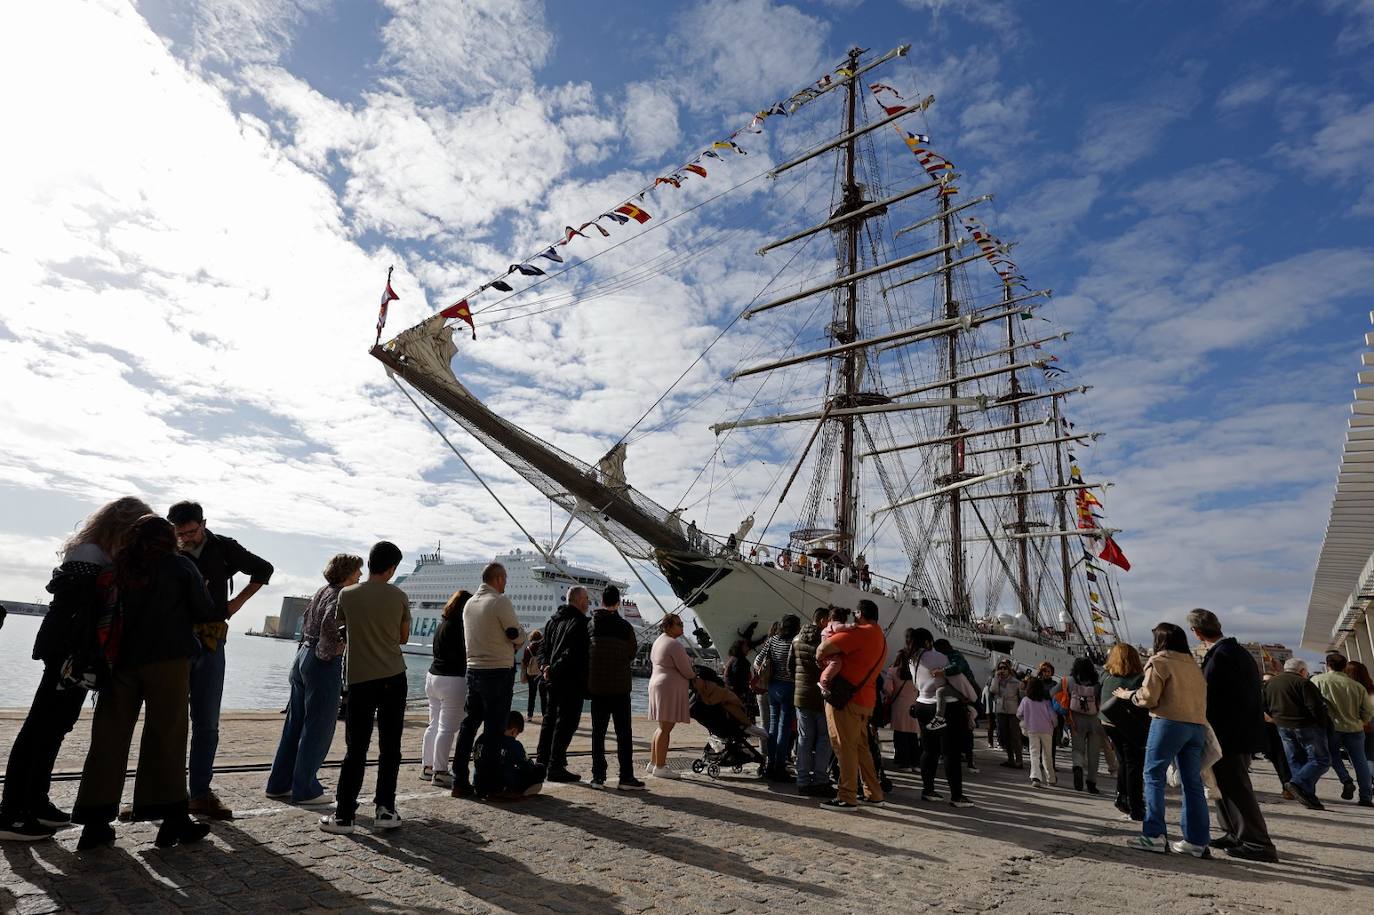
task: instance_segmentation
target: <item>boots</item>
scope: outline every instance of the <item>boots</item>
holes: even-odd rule
[[[1086,784],[1086,789],[1089,794],[1098,795],[1100,792],[1095,782],[1089,780]]]
[[[1081,792],[1084,788],[1084,773],[1081,766],[1073,766],[1073,775],[1074,789]]]
[[[160,848],[169,848],[181,844],[190,844],[204,839],[210,830],[209,824],[191,820],[185,813],[164,818],[156,836],[155,845]]]

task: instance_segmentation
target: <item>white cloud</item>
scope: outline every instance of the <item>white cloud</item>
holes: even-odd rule
[[[1343,53],[1353,53],[1361,51],[1374,43],[1374,0],[1324,0],[1324,6],[1329,12],[1346,15],[1346,22],[1337,36],[1336,48]]]
[[[1200,99],[1200,66],[1179,66],[1175,75],[1160,79],[1146,88],[1145,92],[1135,99],[1098,104],[1085,118],[1084,135],[1078,151],[1079,159],[1087,170],[1106,173],[1118,171],[1154,152],[1164,140],[1167,129],[1190,114]]]
[[[1266,100],[1273,96],[1288,79],[1288,73],[1283,70],[1267,70],[1244,77],[1226,88],[1219,95],[1216,102],[1217,108],[1224,112],[1234,111]]]
[[[290,46],[297,29],[308,15],[326,9],[334,0],[204,0],[194,4],[172,5],[170,11],[174,18],[182,20],[189,35],[191,58],[196,61],[232,64],[275,62]]]
[[[681,133],[678,121],[678,105],[667,88],[645,83],[634,83],[627,86],[623,120],[624,130],[629,139],[636,161],[643,161],[663,155],[680,141]]]

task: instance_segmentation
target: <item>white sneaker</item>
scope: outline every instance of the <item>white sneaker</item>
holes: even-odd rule
[[[274,793],[269,791],[263,791],[266,798],[274,800],[289,800],[292,793],[290,789],[283,792]]]
[[[1168,848],[1164,837],[1150,838],[1142,835],[1129,838],[1125,843],[1126,847],[1136,850],[1155,853],[1167,853]]]
[[[450,789],[453,787],[453,777],[451,773],[447,772],[434,772],[432,778],[432,783],[435,788]]]
[[[1189,855],[1198,858],[1211,858],[1209,847],[1205,845],[1195,845],[1185,840],[1179,840],[1168,844],[1170,849],[1176,853]]]
[[[295,806],[307,808],[321,808],[334,805],[335,798],[327,793],[323,793],[315,797],[295,802]]]
[[[390,809],[381,806],[377,806],[373,825],[375,829],[388,830],[399,828],[402,824],[402,819],[394,808]]]
[[[355,829],[353,819],[344,819],[335,814],[331,814],[321,818],[320,823],[320,827],[325,833],[340,834],[352,834]]]
[[[656,768],[654,764],[650,762],[651,763],[647,763],[645,769],[646,775],[651,777],[655,775]]]
[[[423,766],[420,778],[423,781],[431,781],[433,774],[433,769],[429,766]]]

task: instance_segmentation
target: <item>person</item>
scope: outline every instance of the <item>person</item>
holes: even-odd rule
[[[528,703],[524,719],[533,720],[536,701],[538,699],[541,717],[547,710],[547,694],[542,672],[541,654],[543,634],[538,630],[532,630],[521,657],[521,681],[526,684]]]
[[[945,638],[934,641],[935,650],[949,658],[950,663],[946,671],[947,681],[937,694],[940,700],[937,704],[937,718],[943,716],[944,711],[941,703],[946,702],[951,698],[959,702],[968,718],[963,736],[962,750],[966,768],[971,773],[978,773],[974,752],[973,738],[977,717],[979,687],[972,669],[964,655]],[[962,674],[972,697],[951,686],[949,679]]]
[[[677,614],[667,613],[660,622],[660,632],[651,649],[652,674],[648,686],[648,718],[658,725],[651,740],[650,759],[646,769],[650,776],[671,779],[679,778],[679,774],[668,766],[667,758],[672,730],[675,724],[690,722],[688,686],[696,684],[697,676],[685,647],[679,640],[684,630],[682,620]]]
[[[974,804],[963,792],[962,758],[968,726],[968,718],[963,701],[976,701],[976,693],[962,673],[948,674],[951,663],[948,657],[933,648],[933,635],[925,627],[908,632],[908,640],[912,648],[910,667],[917,690],[916,716],[921,727],[922,757],[921,761],[922,801],[938,800],[941,796],[935,791],[934,778],[943,758],[945,776],[950,792],[950,805],[957,807],[970,807]],[[934,728],[940,689],[949,682],[957,692],[958,698],[947,701],[943,727]]]
[[[795,687],[792,668],[789,662],[792,644],[800,630],[800,618],[794,614],[786,614],[780,622],[777,633],[764,642],[761,651],[769,665],[768,702],[770,711],[766,777],[772,781],[790,781],[786,766],[791,755],[795,721]]]
[[[1374,701],[1374,680],[1365,664],[1357,661],[1348,661],[1344,672],[1362,686],[1371,700]],[[1374,724],[1366,726],[1364,735],[1365,743],[1365,755],[1372,778],[1374,778]]]
[[[349,696],[346,715],[346,751],[335,793],[335,812],[320,819],[323,832],[342,834],[352,833],[374,726],[378,732],[379,755],[374,800],[374,829],[389,830],[402,825],[395,803],[407,693],[406,664],[400,648],[409,640],[411,618],[406,593],[390,583],[403,557],[399,547],[388,541],[380,541],[371,548],[367,561],[368,579],[341,590],[338,600],[338,617],[348,631],[345,660]]]
[[[920,741],[918,736],[919,724],[910,709],[916,700],[917,692],[909,665],[910,658],[905,648],[898,650],[891,667],[885,672],[885,702],[889,710],[893,744],[893,766],[900,771],[917,772],[919,765]]]
[[[614,722],[619,770],[618,790],[644,790],[646,784],[635,777],[633,762],[633,739],[630,703],[632,688],[631,667],[638,648],[633,626],[619,615],[620,593],[614,584],[603,589],[602,604],[588,621],[589,639],[587,693],[591,700],[592,736],[592,788],[605,788],[608,769],[605,748],[606,733],[610,722]]]
[[[1274,769],[1281,786],[1281,795],[1284,800],[1295,800],[1296,796],[1288,786],[1292,779],[1292,771],[1289,765],[1285,748],[1277,727],[1266,708],[1264,716],[1267,739],[1265,755]],[[1275,674],[1265,673],[1262,679],[1261,702],[1263,706],[1263,690]]]
[[[760,723],[764,731],[771,734],[771,704],[768,694],[768,687],[771,676],[771,661],[766,651],[756,651],[751,664],[751,677],[749,685],[750,692],[756,694]],[[780,627],[780,621],[775,620],[770,625],[767,635],[758,640],[751,640],[753,628],[756,622],[751,622],[749,630],[742,635],[749,641],[749,650],[756,649],[778,634]]]
[[[1057,776],[1051,761],[1051,744],[1056,716],[1042,677],[1032,677],[1026,683],[1023,697],[1019,701],[1016,714],[1028,737],[1031,761],[1030,784],[1036,788],[1057,784]]]
[[[988,683],[984,684],[979,694],[978,704],[980,711],[983,715],[986,728],[986,737],[987,747],[991,749],[996,747],[996,733],[997,723],[996,700],[991,679]]]
[[[586,617],[590,600],[589,593],[584,586],[575,586],[568,591],[566,604],[561,605],[545,626],[541,662],[548,695],[546,711],[541,723],[536,762],[545,767],[548,781],[564,783],[580,781],[581,775],[568,771],[567,750],[581,721],[587,683],[589,636]]]
[[[869,745],[868,723],[876,703],[876,676],[887,654],[886,640],[878,624],[878,608],[872,600],[862,598],[858,603],[858,617],[854,626],[834,632],[817,646],[816,657],[819,662],[837,653],[841,658],[841,667],[835,678],[846,682],[853,692],[848,701],[839,706],[833,688],[825,709],[830,740],[839,762],[840,778],[836,797],[821,802],[822,809],[852,811],[858,808],[858,779],[862,778],[865,803],[870,806],[887,806]]]
[[[746,639],[736,639],[730,646],[724,672],[724,679],[727,687],[738,696],[751,722],[756,722],[759,717],[759,705],[750,685],[752,676],[751,665],[748,659],[749,645]]]
[[[190,679],[190,752],[188,770],[191,814],[214,819],[233,820],[233,813],[213,792],[211,786],[219,740],[219,724],[225,672],[225,643],[228,633],[228,620],[271,579],[274,569],[272,563],[253,554],[231,538],[211,532],[207,527],[202,506],[196,502],[182,501],[171,506],[166,517],[175,527],[179,549],[193,561],[205,580],[219,618],[196,626],[201,651],[192,659]],[[232,578],[236,574],[249,575],[249,583],[231,598]]]
[[[459,730],[454,765],[455,778],[452,794],[459,797],[484,796],[500,787],[499,758],[490,755],[485,764],[478,758],[470,782],[469,773],[478,727],[493,741],[506,729],[513,698],[515,654],[526,641],[526,634],[518,619],[511,599],[505,594],[508,576],[503,564],[493,562],[484,566],[480,588],[464,607],[462,615],[467,656],[465,715]]]
[[[851,622],[850,618],[851,612],[849,608],[831,606],[829,615],[829,619],[821,634],[822,641],[847,628],[853,627],[857,621]],[[833,656],[822,665],[818,685],[823,696],[828,694],[830,681],[835,677],[843,666],[842,659],[837,656]]]
[[[999,743],[1007,758],[1001,765],[1007,768],[1021,769],[1024,763],[1022,734],[1018,715],[1021,700],[1025,694],[1024,685],[1014,674],[1012,662],[1004,657],[997,663],[994,676],[989,685],[993,705],[992,716],[996,721]]]
[[[546,773],[543,767],[529,760],[523,745],[519,739],[525,728],[525,720],[519,711],[511,710],[508,716],[506,729],[496,740],[496,746],[494,750],[488,746],[489,736],[485,733],[477,740],[476,753],[479,759],[489,755],[498,760],[501,777],[500,787],[490,795],[494,798],[511,800],[536,795],[542,791]]]
[[[1146,810],[1141,834],[1126,843],[1133,849],[1157,853],[1169,850],[1201,858],[1209,857],[1209,815],[1202,777],[1202,757],[1207,741],[1207,684],[1200,668],[1190,652],[1185,632],[1175,624],[1162,622],[1153,629],[1154,651],[1144,668],[1141,686],[1131,690],[1119,686],[1112,695],[1150,710],[1151,721],[1143,771]],[[1182,790],[1181,839],[1166,846],[1165,785],[1168,766],[1176,759]]]
[[[473,595],[465,589],[458,589],[446,602],[432,640],[432,661],[425,678],[425,692],[429,708],[429,721],[422,740],[422,780],[429,780],[437,788],[453,788],[454,780],[450,754],[463,717],[466,697],[467,654],[462,613]]]
[[[1074,660],[1070,676],[1064,685],[1069,703],[1068,710],[1072,744],[1073,782],[1075,790],[1096,794],[1100,793],[1096,783],[1098,767],[1105,736],[1098,714],[1099,690],[1100,686],[1096,668],[1089,658],[1079,657]]]
[[[112,844],[133,734],[142,710],[143,722],[133,799],[133,818],[162,820],[154,844],[162,848],[203,840],[209,830],[208,825],[189,820],[185,773],[188,726],[188,696],[194,625],[218,618],[204,581],[192,562],[178,554],[173,525],[151,512],[138,519],[115,563],[115,585],[119,594],[119,635],[108,682],[100,692],[72,820],[84,826],[77,848],[81,851]]]
[[[1059,686],[1054,665],[1048,661],[1044,661],[1038,666],[1036,675],[1045,681],[1047,695],[1053,700]],[[1064,720],[1063,716],[1056,712],[1056,723],[1053,734],[1051,746],[1051,769],[1057,772],[1057,751],[1063,740],[1063,732]]]
[[[813,621],[801,627],[791,646],[790,666],[793,674],[793,701],[796,719],[796,783],[799,794],[811,797],[832,798],[837,794],[828,777],[832,753],[825,715],[825,703],[819,688],[820,667],[814,654],[822,639],[821,632],[829,621],[830,607],[818,607],[813,613]]]
[[[1119,688],[1133,692],[1143,681],[1143,662],[1136,648],[1128,643],[1119,642],[1109,650],[1104,666],[1105,675],[1100,686],[1099,715],[1104,725],[1104,731],[1117,750],[1118,763],[1116,808],[1126,817],[1141,823],[1145,817],[1143,767],[1149,724],[1148,716],[1135,724],[1131,718],[1123,725],[1114,724],[1101,709]]]
[[[49,609],[40,623],[31,658],[44,666],[29,710],[9,752],[0,804],[0,840],[35,841],[53,837],[56,828],[70,826],[70,816],[49,799],[52,771],[63,742],[76,721],[88,693],[86,681],[66,681],[62,670],[69,660],[79,662],[85,655],[99,617],[114,600],[113,565],[137,520],[153,511],[142,499],[126,496],[107,503],[87,517],[61,547],[59,568],[55,569],[46,589],[52,596]],[[85,665],[78,663],[69,668],[74,672]]]
[[[1317,782],[1331,766],[1327,739],[1328,719],[1325,703],[1317,686],[1310,682],[1307,663],[1300,658],[1293,657],[1285,660],[1283,672],[1274,676],[1264,687],[1264,709],[1277,726],[1291,772],[1291,779],[1282,786],[1292,792],[1305,807],[1317,810],[1325,809],[1316,793]]]
[[[1328,736],[1332,766],[1343,786],[1342,798],[1349,801],[1355,794],[1358,785],[1359,806],[1374,807],[1368,759],[1365,753],[1365,727],[1374,717],[1374,704],[1365,688],[1345,673],[1349,662],[1342,653],[1328,652],[1325,659],[1327,671],[1312,678],[1311,682],[1317,686],[1327,706],[1329,714]],[[1353,778],[1346,770],[1341,758],[1342,747],[1348,756],[1355,773]]]
[[[1225,851],[1230,857],[1276,863],[1278,856],[1250,780],[1249,765],[1252,755],[1263,751],[1267,743],[1260,694],[1260,672],[1252,656],[1233,638],[1225,637],[1219,620],[1215,614],[1202,607],[1189,611],[1187,622],[1192,632],[1207,649],[1201,666],[1207,685],[1207,718],[1221,747],[1221,757],[1211,766],[1218,793],[1216,808],[1225,834],[1210,842],[1210,847]]]
[[[289,675],[290,693],[286,718],[265,790],[268,798],[285,799],[300,806],[323,806],[333,801],[316,776],[331,747],[337,724],[342,686],[342,659],[346,645],[337,618],[337,600],[343,588],[358,584],[364,560],[358,556],[341,552],[330,559],[323,572],[326,584],[315,592],[302,615],[302,638]],[[326,633],[324,624],[326,614],[332,620]]]

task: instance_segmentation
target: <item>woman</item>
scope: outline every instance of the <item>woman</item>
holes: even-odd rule
[[[724,673],[726,686],[739,697],[752,722],[757,722],[759,715],[759,705],[755,695],[750,687],[751,675],[751,667],[748,659],[749,645],[746,639],[738,639],[730,646]]]
[[[792,642],[800,631],[800,618],[794,614],[787,614],[780,622],[777,632],[762,645],[761,652],[769,669],[768,701],[769,710],[767,779],[774,781],[790,781],[787,771],[787,764],[791,754],[795,723],[794,686],[793,673],[790,659]]]
[[[754,676],[750,688],[753,693],[755,682],[762,682],[757,694],[761,697],[758,701],[760,723],[763,729],[771,735],[771,703],[767,691],[771,669],[767,653],[761,650],[755,653],[750,673]],[[751,650],[765,643],[778,634],[780,623],[775,620],[770,626],[768,634],[762,641],[751,642],[749,646]]]
[[[336,728],[342,684],[342,659],[345,649],[344,635],[337,619],[337,602],[341,590],[360,581],[363,560],[359,556],[340,553],[331,558],[323,571],[326,584],[314,593],[303,614],[301,643],[289,675],[290,697],[282,733],[266,787],[266,796],[304,806],[324,806],[333,802],[316,776],[331,747]],[[327,615],[331,621],[327,633],[323,625]]]
[[[432,642],[433,661],[426,675],[425,690],[429,703],[429,724],[424,734],[422,746],[422,780],[431,780],[437,788],[453,788],[453,779],[450,755],[455,737],[463,720],[466,695],[466,650],[462,611],[472,595],[468,590],[458,590],[446,603]]]
[[[72,820],[85,825],[77,849],[85,850],[112,843],[133,733],[142,707],[146,704],[133,799],[134,819],[162,819],[155,843],[162,848],[202,840],[210,827],[189,819],[186,775],[190,660],[196,650],[192,626],[217,619],[205,582],[192,561],[178,554],[173,524],[151,513],[136,522],[127,543],[115,563],[115,583],[119,593],[119,633],[109,681],[100,694]]]
[[[63,742],[76,721],[88,690],[68,681],[64,689],[64,665],[71,676],[83,674],[88,645],[86,636],[93,636],[99,616],[114,601],[112,566],[137,519],[153,512],[141,499],[126,497],[108,503],[89,516],[61,547],[61,563],[46,588],[52,596],[49,610],[40,623],[31,657],[43,663],[43,671],[29,712],[10,750],[0,802],[0,839],[30,841],[51,838],[56,828],[70,825],[70,816],[55,806],[49,798],[52,769]]]
[[[1374,700],[1374,680],[1371,676],[1369,669],[1363,663],[1356,661],[1349,661],[1345,669],[1345,673],[1361,685]],[[1374,777],[1374,725],[1365,723],[1365,751],[1371,773]]]
[[[1096,783],[1099,761],[1105,739],[1105,734],[1098,714],[1100,685],[1098,675],[1092,661],[1085,657],[1078,657],[1073,663],[1066,687],[1069,703],[1068,713],[1071,732],[1074,789],[1078,791],[1086,790],[1091,794],[1100,794]]]
[[[1141,716],[1140,726],[1116,725],[1104,714],[1099,714],[1105,733],[1116,750],[1118,761],[1116,808],[1125,816],[1134,821],[1143,821],[1145,814],[1143,787],[1143,760],[1149,725],[1148,716]],[[1100,687],[1100,707],[1113,697],[1117,689],[1134,690],[1142,684],[1144,666],[1136,647],[1124,642],[1113,646],[1109,652],[1104,665],[1105,674]]]
[[[521,672],[522,682],[527,683],[528,697],[526,720],[533,721],[536,698],[538,699],[541,717],[546,712],[547,695],[541,659],[542,642],[543,636],[539,630],[533,630],[522,653],[521,664]]]
[[[917,692],[909,666],[910,658],[905,649],[900,649],[894,659],[893,664],[884,674],[884,701],[889,705],[891,726],[893,734],[893,766],[899,771],[916,772],[919,765],[920,744],[917,719],[911,714],[911,708],[916,700]]]
[[[677,614],[668,613],[660,623],[661,633],[651,648],[652,673],[648,686],[648,718],[659,724],[652,738],[648,774],[655,777],[673,779],[680,778],[677,772],[668,767],[667,760],[671,732],[675,724],[690,722],[688,687],[696,681],[696,673],[685,648],[679,640],[683,633],[683,622]]]
[[[951,661],[933,648],[934,638],[928,629],[918,628],[906,632],[906,642],[912,657],[909,666],[917,691],[915,716],[921,728],[921,754],[922,801],[934,800],[942,797],[934,790],[934,779],[942,758],[952,807],[973,807],[972,801],[964,795],[962,783],[962,756],[968,725],[967,714],[961,701],[954,699],[946,701],[945,727],[931,729],[930,724],[936,718],[937,694],[947,679],[945,671]],[[959,676],[965,687],[970,689],[963,677]],[[965,697],[972,701],[977,700],[975,695]]]
[[[1170,849],[1197,857],[1209,857],[1209,814],[1201,773],[1201,760],[1207,742],[1206,683],[1197,661],[1190,655],[1185,631],[1172,623],[1161,623],[1154,628],[1154,652],[1144,667],[1142,684],[1133,690],[1118,686],[1112,695],[1150,710],[1151,722],[1144,762],[1145,817],[1141,835],[1128,841],[1128,846],[1138,850],[1162,853]],[[1183,839],[1166,845],[1165,808],[1165,783],[1168,766],[1176,759],[1183,793],[1181,823]]]

